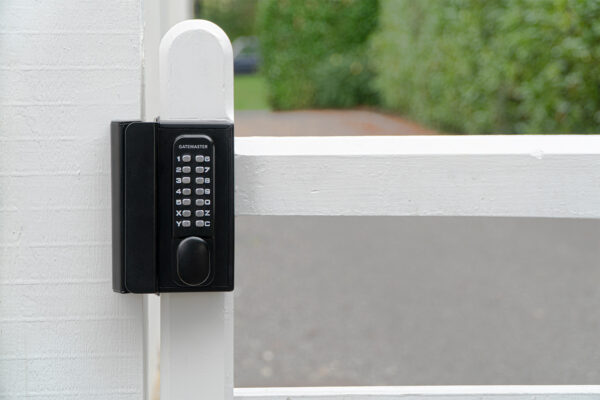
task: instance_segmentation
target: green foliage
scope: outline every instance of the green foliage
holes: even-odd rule
[[[498,0],[492,1],[470,0],[381,0],[380,30],[373,37],[373,58],[378,74],[375,83],[385,107],[402,112],[420,121],[448,131],[472,133],[590,133],[599,131],[600,109],[600,0]]]
[[[234,75],[234,92],[235,110],[264,110],[269,109],[266,92],[266,83],[263,77],[258,74],[253,75]]]
[[[274,109],[306,108],[314,106],[327,107],[346,107],[373,102],[374,95],[367,84],[372,74],[365,56],[365,43],[377,24],[378,0],[307,0],[303,1],[287,0],[264,0],[259,3],[258,25],[263,61],[262,72],[268,81],[269,101]]]
[[[319,107],[349,108],[358,105],[371,105],[377,103],[377,97],[372,85],[374,74],[365,55],[365,51],[363,47],[343,54],[334,54],[326,58],[316,65],[311,75],[315,89],[312,105]]]
[[[255,26],[256,14],[258,0],[195,0],[194,9],[196,18],[206,19],[220,26],[227,34],[231,41],[241,36],[251,36],[256,34]]]

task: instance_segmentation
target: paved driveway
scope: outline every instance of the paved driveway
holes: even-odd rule
[[[410,121],[391,115],[383,114],[365,110],[322,110],[308,111],[272,112],[262,111],[236,111],[236,136],[341,136],[364,135],[418,135],[435,134],[435,131],[420,126]]]
[[[600,384],[600,222],[569,220],[470,218],[297,217],[241,217],[237,219],[236,247],[235,386],[384,385],[494,384]],[[371,121],[378,121],[390,132],[406,133],[392,118],[379,115],[307,112],[276,114],[237,114],[237,132],[248,135],[316,132],[306,127],[328,125],[327,134],[367,134],[380,128]],[[348,120],[364,118],[372,122],[349,124]]]

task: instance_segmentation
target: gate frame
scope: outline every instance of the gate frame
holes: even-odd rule
[[[236,215],[405,216],[459,216],[600,218],[600,135],[520,136],[284,137],[236,138],[235,146]],[[219,400],[233,398],[233,298],[231,293],[161,294],[161,399],[209,398]],[[206,21],[194,20],[176,24],[161,41],[160,62],[161,122],[233,122],[233,63],[230,43],[221,29]],[[502,397],[508,399],[590,399],[600,396],[600,386],[482,386],[236,389],[235,399],[345,399],[400,398],[439,399],[443,398],[482,399]]]

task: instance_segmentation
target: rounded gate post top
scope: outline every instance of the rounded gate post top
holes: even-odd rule
[[[174,25],[164,36],[161,41],[159,51],[160,98],[160,123],[209,123],[234,123],[233,90],[233,53],[231,44],[225,32],[214,23],[204,20],[187,20]]]

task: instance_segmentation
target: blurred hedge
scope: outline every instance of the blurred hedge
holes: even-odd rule
[[[378,75],[375,82],[384,106],[446,131],[474,133],[537,133],[598,132],[600,120],[600,0],[496,0],[492,1],[470,0],[381,0],[380,29],[373,39],[374,61]]]
[[[378,0],[307,0],[303,1],[287,0],[264,0],[259,2],[258,25],[263,61],[262,72],[267,79],[270,105],[276,109],[285,109],[315,107],[345,107],[374,102],[374,93],[369,83],[372,79],[373,73],[369,68],[366,55],[367,39],[377,25],[378,7]]]
[[[220,26],[227,34],[231,41],[241,36],[251,36],[256,34],[255,27],[255,19],[258,0],[194,0],[194,14],[196,18],[206,19],[211,21]]]

